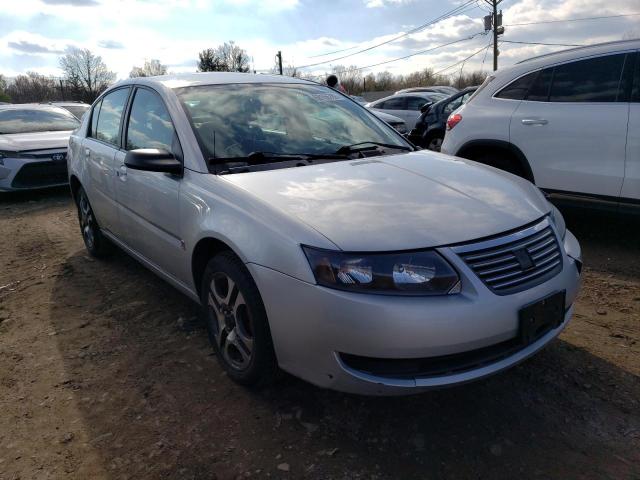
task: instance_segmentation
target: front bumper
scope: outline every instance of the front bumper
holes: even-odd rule
[[[581,255],[579,244],[573,235],[567,231],[562,251],[563,270],[548,281],[524,291],[502,296],[492,293],[450,248],[442,248],[438,251],[455,266],[461,276],[462,290],[460,294],[438,297],[402,297],[359,294],[334,290],[307,283],[262,266],[251,263],[247,265],[259,287],[267,312],[277,358],[281,368],[318,386],[353,393],[372,395],[397,395],[468,382],[493,374],[517,364],[542,348],[560,333],[570,320],[580,283]],[[527,346],[500,360],[455,374],[416,378],[376,376],[348,367],[338,353],[383,359],[410,359],[451,355],[480,349],[513,339],[518,335],[518,312],[522,307],[561,290],[566,290],[564,322]]]
[[[64,185],[68,184],[68,180],[66,158],[55,162],[50,156],[54,154],[61,154],[66,155],[66,149],[62,150],[56,150],[46,154],[40,155],[36,158],[14,158],[10,156],[3,158],[0,167],[0,191],[14,191],[38,189]]]

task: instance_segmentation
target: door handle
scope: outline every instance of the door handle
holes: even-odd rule
[[[536,126],[546,125],[548,122],[548,120],[544,119],[526,118],[521,120],[522,125],[538,125]]]
[[[86,158],[89,158],[90,156],[90,150],[89,148],[85,148],[85,154]]]
[[[127,169],[125,165],[123,164],[121,164],[119,168],[116,172],[117,177],[126,177],[127,173]]]

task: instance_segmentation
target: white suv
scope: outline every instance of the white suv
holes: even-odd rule
[[[530,180],[551,196],[563,200],[596,202],[611,206],[640,207],[640,39],[582,47],[533,58],[497,72],[489,77],[468,103],[449,116],[442,152],[474,160],[506,170]]]

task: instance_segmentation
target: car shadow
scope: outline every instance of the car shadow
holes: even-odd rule
[[[67,376],[57,387],[74,393],[84,428],[112,478],[201,478],[234,479],[241,475],[293,478],[577,478],[628,478],[640,474],[639,378],[566,341],[558,340],[526,363],[490,378],[462,386],[407,397],[369,398],[322,390],[285,374],[271,387],[251,391],[231,383],[212,355],[197,306],[119,250],[108,261],[93,260],[82,251],[69,256],[57,272],[49,310]]]

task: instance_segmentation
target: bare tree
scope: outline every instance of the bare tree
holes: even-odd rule
[[[89,49],[79,49],[72,46],[64,56],[60,58],[60,66],[64,73],[65,80],[68,88],[72,94],[80,99],[90,103],[115,80],[116,74],[108,69],[100,56],[93,54]]]
[[[42,102],[54,100],[58,99],[58,93],[56,87],[56,81],[52,78],[33,72],[27,72],[26,74],[18,75],[6,88],[6,93],[14,103],[25,103]]]
[[[4,75],[0,74],[0,102],[9,102],[11,99],[8,93],[7,92],[7,83],[6,79]]]
[[[246,51],[231,41],[223,44],[214,49],[205,49],[199,53],[198,70],[202,72],[213,71],[249,72],[249,57]]]
[[[363,88],[363,77],[361,72],[355,64],[348,67],[337,65],[332,68],[332,73],[338,77],[340,83],[349,94],[353,94],[360,93]]]
[[[134,66],[130,73],[130,78],[139,77],[144,77],[161,75],[165,75],[167,72],[167,66],[160,63],[160,61],[156,59],[149,60],[145,60],[144,65],[141,67]]]

